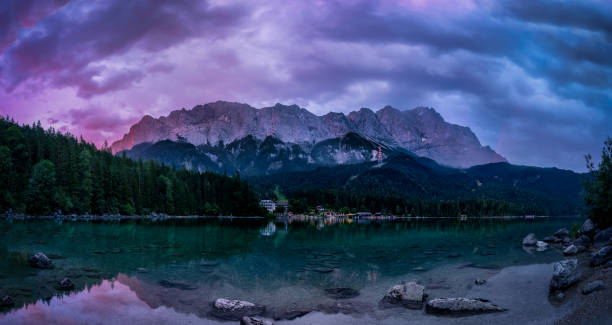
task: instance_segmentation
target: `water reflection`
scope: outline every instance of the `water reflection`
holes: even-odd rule
[[[533,232],[542,237],[578,221],[569,219],[551,220],[544,222],[411,222],[402,221],[361,223],[350,221],[327,224],[324,220],[309,220],[248,224],[209,223],[189,226],[177,224],[156,225],[55,223],[51,222],[0,223],[0,261],[0,296],[11,295],[17,303],[14,310],[0,317],[2,323],[27,318],[14,318],[41,309],[44,316],[53,310],[72,312],[69,305],[83,303],[84,296],[93,291],[92,301],[106,301],[104,297],[136,295],[137,301],[122,297],[114,297],[139,311],[142,302],[151,309],[166,308],[161,323],[176,320],[180,323],[202,318],[209,319],[210,302],[220,297],[253,301],[267,306],[271,315],[286,315],[296,308],[315,310],[321,305],[330,306],[335,302],[324,295],[327,288],[353,288],[361,293],[354,302],[376,310],[376,303],[389,287],[403,280],[415,279],[427,285],[432,294],[459,295],[466,294],[466,283],[472,283],[475,276],[487,278],[508,266],[551,262],[561,257],[555,250],[527,254],[519,244],[526,233]],[[33,270],[27,264],[28,253],[43,251],[52,258],[56,268],[52,270]],[[75,292],[64,296],[53,287],[65,277],[71,278],[76,286]],[[83,323],[78,312],[74,319],[66,320]],[[376,316],[386,319],[389,315],[375,311]],[[115,292],[102,294],[93,289]],[[52,303],[49,308],[41,299]],[[92,313],[98,315],[96,308],[92,307]]]

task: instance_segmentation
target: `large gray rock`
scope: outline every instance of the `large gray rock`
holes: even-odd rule
[[[222,319],[229,320],[241,320],[245,316],[252,316],[261,315],[265,311],[265,307],[257,305],[253,303],[247,301],[224,299],[226,298],[219,298],[214,301],[213,306],[212,314],[217,317]]]
[[[415,282],[409,282],[407,283],[393,286],[384,296],[383,301],[392,304],[401,304],[406,307],[414,309],[418,309],[422,308],[423,301],[425,297],[424,290],[424,286],[419,285]]]
[[[273,325],[274,323],[270,321],[257,318],[248,316],[246,316],[242,318],[240,322],[240,325]]]
[[[52,262],[46,255],[41,252],[39,252],[30,258],[30,266],[35,268],[44,269],[52,269],[54,266]]]
[[[587,295],[595,291],[601,290],[605,289],[604,281],[598,280],[589,283],[583,287],[582,292],[582,294]]]
[[[598,232],[594,237],[593,241],[593,245],[596,247],[600,247],[611,244],[612,236],[612,227],[610,227],[606,229]]]
[[[578,268],[578,263],[577,259],[569,259],[553,263],[553,275],[550,283],[550,287],[551,291],[568,288],[580,280],[581,274]]]
[[[571,256],[576,255],[579,251],[580,249],[575,245],[573,244],[569,246],[563,251],[563,254],[566,256]]]
[[[564,238],[569,238],[570,236],[570,232],[569,230],[565,228],[561,228],[556,232],[552,235],[555,237],[563,239]]]
[[[530,233],[523,239],[522,244],[522,245],[527,246],[536,246],[536,245],[538,241],[535,235],[536,234]]]
[[[611,260],[612,260],[612,246],[604,246],[593,253],[592,256],[591,263],[590,261],[591,266],[598,266],[603,264]]]
[[[454,314],[458,315],[463,314],[477,314],[499,312],[505,311],[506,310],[486,300],[477,298],[478,299],[462,298],[435,298],[426,303],[426,312],[433,314]]]
[[[578,232],[579,235],[583,235],[592,238],[595,234],[597,230],[597,229],[591,219],[587,219],[580,228]]]
[[[589,237],[585,235],[582,235],[575,240],[574,240],[573,244],[577,246],[589,247],[591,243],[591,241]]]

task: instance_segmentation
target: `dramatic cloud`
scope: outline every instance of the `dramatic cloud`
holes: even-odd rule
[[[485,145],[489,145],[514,163],[584,170],[583,154],[597,154],[604,138],[612,133],[612,4],[608,1],[463,0],[315,1],[240,1],[236,0],[122,1],[47,0],[29,1],[10,0],[0,6],[0,111],[26,123],[41,120],[44,124],[79,135],[98,144],[118,139],[142,115],[164,116],[172,110],[221,99],[244,102],[260,107],[278,102],[301,105],[318,114],[334,111],[348,112],[365,106],[377,109],[389,104],[403,109],[421,105],[435,107],[449,121],[471,127]]]

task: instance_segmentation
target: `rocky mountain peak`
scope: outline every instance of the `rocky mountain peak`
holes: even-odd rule
[[[250,136],[263,141],[267,137],[271,136],[285,143],[292,143],[308,147],[327,139],[343,138],[347,133],[352,132],[372,141],[391,147],[401,148],[438,161],[443,164],[458,167],[467,167],[484,163],[506,161],[489,147],[483,147],[469,128],[448,123],[432,108],[420,107],[410,110],[400,110],[391,106],[386,106],[376,112],[368,108],[362,108],[348,114],[334,113],[318,116],[297,105],[285,105],[278,103],[273,106],[257,109],[247,104],[232,102],[219,101],[203,105],[199,105],[190,110],[182,109],[171,112],[168,116],[157,119],[147,115],[131,128],[129,133],[112,145],[113,153],[128,149],[139,143],[154,142],[167,139],[174,140],[182,138],[195,145],[223,143],[227,143]]]

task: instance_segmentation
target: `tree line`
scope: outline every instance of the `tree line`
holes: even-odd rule
[[[170,215],[224,215],[245,216],[262,215],[266,213],[259,207],[257,195],[238,174],[231,176],[173,168],[153,161],[131,160],[123,156],[113,156],[106,144],[101,151],[92,144],[68,134],[63,134],[51,128],[45,131],[39,122],[33,125],[20,125],[7,118],[0,118],[0,212],[11,211],[36,215],[50,215],[59,211],[63,213],[145,215],[152,213],[164,213]]]

